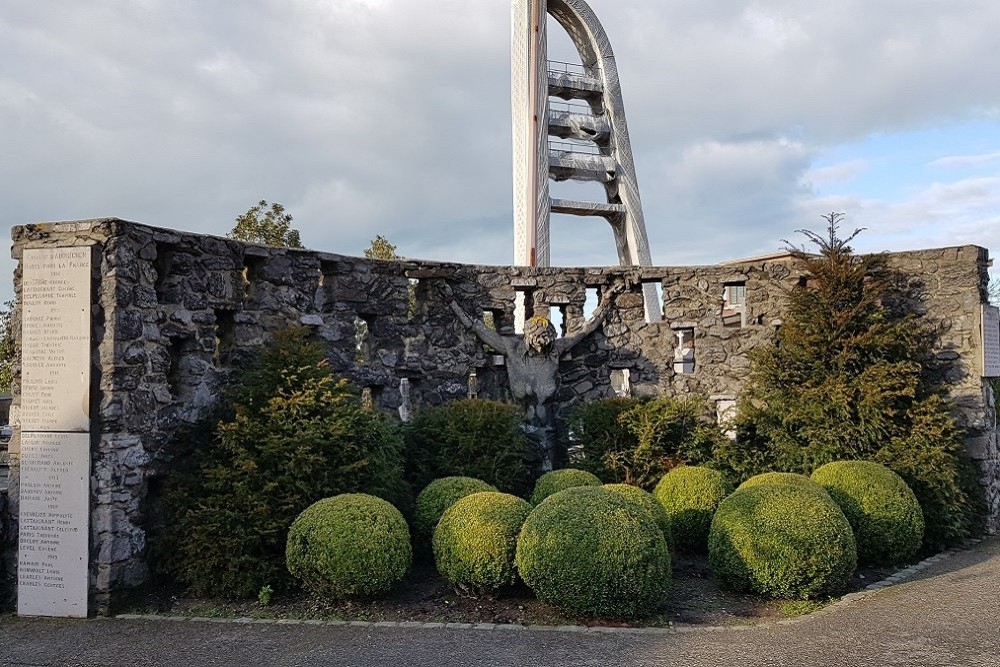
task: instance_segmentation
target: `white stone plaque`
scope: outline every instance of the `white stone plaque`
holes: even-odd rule
[[[86,617],[88,612],[88,581],[90,438],[88,433],[21,433],[18,581],[18,614],[33,616]]]
[[[22,311],[22,389],[19,418],[22,431],[90,431],[89,411],[91,302],[91,249],[87,247],[64,247],[60,248],[28,249],[23,250]]]
[[[20,430],[18,593],[18,611],[20,615],[82,617],[88,616],[90,425],[89,413],[91,302],[91,247],[64,247],[23,250],[22,264],[22,352],[20,408],[17,419]]]
[[[983,377],[1000,377],[1000,307],[984,305],[982,318],[983,328]]]

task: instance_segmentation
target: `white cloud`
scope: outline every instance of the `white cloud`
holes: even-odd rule
[[[375,234],[388,234],[402,254],[501,264],[510,260],[509,4],[438,0],[253,0],[238,3],[150,0],[126,3],[0,2],[0,147],[0,190],[9,223],[115,215],[154,224],[223,234],[235,216],[262,197],[287,205],[307,244],[338,252],[359,252]],[[851,209],[856,224],[927,239],[990,233],[988,212],[996,197],[993,182],[943,183],[937,192],[918,190],[908,204],[858,198],[849,190],[866,172],[858,159],[816,170],[814,158],[839,143],[969,118],[1000,118],[1000,88],[982,82],[1000,80],[1000,59],[995,58],[995,26],[1000,24],[1000,3],[978,0],[917,4],[895,0],[804,3],[787,0],[738,0],[716,3],[591,0],[616,48],[654,260],[665,263],[712,261],[774,249],[797,228],[816,226],[820,212]],[[553,256],[561,263],[612,262],[616,259],[605,222],[560,219]],[[980,153],[941,158],[932,167],[993,168],[997,146],[984,146]],[[817,199],[813,188],[842,191]]]

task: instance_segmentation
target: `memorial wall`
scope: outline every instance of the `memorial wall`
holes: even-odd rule
[[[725,412],[739,393],[755,347],[773,344],[787,289],[803,278],[787,255],[701,267],[523,269],[404,260],[382,261],[295,249],[265,247],[111,219],[15,227],[13,254],[21,263],[14,282],[22,300],[20,343],[22,365],[12,417],[20,425],[11,441],[10,516],[21,547],[8,544],[6,565],[16,571],[22,614],[82,615],[106,610],[112,593],[147,581],[147,538],[157,527],[149,496],[175,465],[177,437],[215,404],[220,389],[278,329],[294,324],[306,326],[326,344],[332,368],[364,389],[376,405],[396,415],[468,395],[471,375],[480,397],[505,399],[505,367],[455,318],[443,284],[468,313],[490,313],[502,333],[515,331],[514,301],[524,301],[529,314],[548,312],[571,334],[583,324],[588,301],[627,276],[632,288],[616,298],[605,325],[579,345],[560,366],[561,390],[556,399],[562,410],[625,390],[637,395],[701,395]],[[988,256],[982,247],[962,247],[889,254],[890,263],[923,289],[921,312],[941,334],[937,365],[956,405],[956,418],[969,433],[968,450],[980,462],[994,529],[1000,528],[1000,459],[991,394],[981,378],[989,358],[984,309]],[[642,295],[650,284],[662,295],[662,312],[647,312]]]

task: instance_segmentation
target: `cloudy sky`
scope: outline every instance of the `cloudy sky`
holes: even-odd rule
[[[410,0],[0,0],[0,200],[6,224],[113,216],[176,229],[225,234],[236,216],[261,198],[285,204],[308,247],[358,255],[376,233],[388,236],[405,256],[501,264],[512,261],[509,77],[510,8],[507,1]],[[1000,6],[996,0],[843,0],[823,3],[786,0],[590,0],[613,42],[619,66],[654,263],[705,263],[773,251],[800,228],[821,229],[823,212],[844,211],[850,228],[867,227],[854,246],[868,252],[975,243],[1000,253]],[[553,218],[553,265],[615,264],[612,236],[603,219]],[[567,38],[553,25],[550,57],[576,59]],[[0,271],[8,275],[14,264],[3,258]]]

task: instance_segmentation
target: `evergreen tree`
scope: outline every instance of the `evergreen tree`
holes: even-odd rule
[[[808,278],[791,290],[775,346],[757,350],[753,355],[750,379],[740,405],[738,442],[720,453],[741,478],[767,469],[808,473],[832,460],[854,459],[879,461],[902,475],[921,501],[927,524],[925,547],[935,549],[964,537],[978,527],[981,494],[964,454],[963,435],[951,416],[943,387],[933,382],[929,373],[934,339],[928,327],[912,313],[916,296],[908,292],[906,281],[888,269],[884,255],[855,255],[848,244],[862,229],[841,240],[836,234],[843,214],[832,213],[823,218],[829,223],[825,235],[801,231],[820,253],[811,256],[802,248],[788,247]]]

